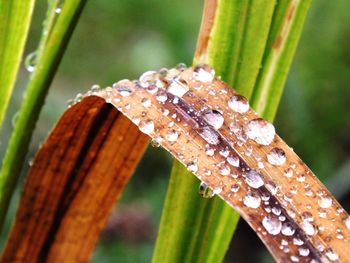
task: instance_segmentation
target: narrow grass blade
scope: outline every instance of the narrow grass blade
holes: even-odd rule
[[[224,257],[238,221],[239,215],[223,202],[215,196],[212,200],[205,200],[198,195],[199,181],[192,178],[190,172],[175,161],[171,176],[156,245],[153,257],[153,262],[221,262]],[[236,89],[241,93],[249,97],[253,90],[256,78],[260,69],[261,62],[264,52],[273,12],[275,5],[273,1],[206,1],[204,9],[200,34],[198,40],[194,63],[209,63],[224,80],[233,85],[237,85]],[[182,201],[180,206],[176,196],[181,196]]]
[[[291,5],[297,10],[301,10],[296,17],[292,17],[296,29],[286,32],[288,55],[279,59],[284,65],[283,71],[274,72],[275,68],[274,63],[265,63],[273,42],[284,26],[285,16],[289,17],[289,1],[279,1],[276,7],[274,1],[207,1],[205,6],[203,19],[194,62],[198,63],[205,62],[211,64],[222,78],[236,88],[238,92],[248,97],[254,92],[254,99],[252,104],[263,117],[274,119],[270,112],[275,113],[283,88],[284,81],[287,75],[290,64],[307,11],[308,4],[297,1],[291,1]],[[201,201],[196,191],[199,182],[189,179],[190,173],[183,167],[172,171],[169,192],[166,202],[154,256],[154,262],[160,262],[164,260],[175,263],[177,259],[186,258],[182,255],[190,254],[193,259],[205,262],[220,262],[223,258],[236,225],[238,215],[230,211],[229,207],[217,200]],[[173,242],[169,247],[165,240],[171,239],[172,233],[181,229],[181,222],[186,222],[187,217],[201,226],[188,224],[187,228],[201,229],[202,236],[192,236],[186,235],[176,241],[180,243],[196,243],[200,245],[184,247],[181,251]],[[179,196],[187,192],[182,187],[172,188],[178,180],[187,180],[187,184],[182,183],[185,187],[194,189],[191,193],[187,195],[187,199],[197,198],[199,205],[191,206],[191,202],[183,205],[188,206],[185,213],[177,210],[176,199],[172,199],[172,195]],[[258,72],[273,72],[272,76],[281,81],[269,92],[259,92],[261,86],[260,81],[262,74]],[[217,230],[214,240],[203,242],[206,238],[206,234],[211,229]],[[257,107],[257,98],[261,101],[272,100],[276,103],[266,103],[263,108]],[[225,225],[225,231],[220,232],[220,226]],[[266,83],[265,87],[271,87],[270,83]],[[211,207],[206,210],[200,206]],[[202,210],[206,213],[195,213]],[[176,229],[169,233],[168,229]],[[210,202],[216,202],[212,206]],[[169,218],[173,219],[169,224]]]
[[[148,137],[139,132],[136,126],[127,119],[113,107],[100,98],[92,96],[75,105],[66,111],[40,149],[37,154],[27,177],[16,218],[0,262],[87,262],[98,238],[99,234],[116,202],[133,172],[149,141]]]
[[[3,0],[0,3],[0,127],[1,127],[12,92],[21,60],[30,24],[35,0],[13,0],[9,1]]]
[[[299,0],[294,0],[292,1],[279,1],[275,11],[271,29],[269,36],[269,40],[264,54],[264,58],[262,64],[262,68],[259,74],[252,98],[251,103],[256,110],[266,119],[273,120],[277,110],[280,99],[290,66],[303,28],[304,22],[312,0],[307,0],[303,1]]]
[[[50,15],[47,19],[47,32],[44,32],[38,51],[35,69],[31,76],[22,105],[19,111],[18,119],[16,121],[2,165],[0,173],[0,230],[1,230],[6,214],[8,206],[25,158],[32,133],[51,82],[57,69],[74,28],[77,22],[86,0],[74,0],[70,1],[64,1],[61,7],[61,11],[59,15],[55,12],[55,6],[61,3],[61,1],[55,1],[55,5],[50,6]]]

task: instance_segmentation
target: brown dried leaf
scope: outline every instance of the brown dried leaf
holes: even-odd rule
[[[2,256],[1,262],[86,262],[89,258],[101,231],[111,211],[144,151],[148,141],[148,137],[139,132],[137,128],[114,108],[102,99],[91,95],[67,110],[40,149],[36,156],[28,175],[13,228]]]

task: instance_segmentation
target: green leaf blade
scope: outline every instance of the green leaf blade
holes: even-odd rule
[[[3,121],[8,105],[15,83],[18,70],[21,62],[25,44],[32,16],[35,0],[29,0],[25,1],[19,0],[13,0],[11,1],[0,1],[0,128],[2,125]]]
[[[212,29],[208,38],[202,36],[204,44],[199,42],[194,63],[207,63],[213,66],[217,73],[222,79],[248,98],[254,95],[251,105],[265,118],[272,120],[277,109],[284,84],[306,15],[309,4],[302,1],[279,1],[276,6],[275,1],[261,1],[257,0],[245,1],[229,1],[217,0],[215,16],[208,15],[207,20],[214,19]],[[160,228],[153,259],[153,263],[164,262],[176,262],[180,259],[184,262],[222,262],[239,218],[238,214],[217,198],[201,201],[197,192],[199,181],[191,178],[191,174],[175,160],[171,176]],[[283,25],[285,14],[290,3],[294,4],[298,15],[294,19],[296,25],[293,30],[287,32],[287,49],[292,51],[280,58],[280,62],[283,70],[275,71],[276,64],[272,63],[266,63],[272,43]],[[261,92],[261,78],[265,71],[273,72],[275,81],[266,83],[269,92]],[[173,196],[180,196],[181,194],[185,200],[198,199],[198,201],[189,203],[185,211],[171,210],[179,204]],[[182,233],[182,231],[189,231],[194,234],[187,233],[183,236],[179,234],[170,246],[165,241],[173,238],[173,233]],[[188,181],[175,189],[174,184],[177,180]],[[266,102],[264,108],[259,108],[256,100]],[[187,226],[178,222],[184,222],[186,218],[192,218]],[[216,1],[206,1],[208,7]],[[166,223],[164,218],[173,218]],[[221,231],[223,226],[226,231]],[[167,223],[167,229],[163,227]],[[180,248],[179,243],[183,244]]]
[[[55,13],[55,5],[50,5],[49,9],[48,24],[48,33],[43,35],[38,50],[37,63],[27,86],[25,96],[22,104],[5,154],[0,172],[0,231],[1,231],[6,215],[8,207],[26,156],[33,131],[41,109],[44,103],[46,95],[60,62],[73,31],[78,21],[79,17],[87,0],[75,0],[73,1],[65,1],[62,7],[62,10],[59,16]],[[60,0],[54,3],[59,4]]]

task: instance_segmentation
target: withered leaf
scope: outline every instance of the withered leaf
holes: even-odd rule
[[[114,108],[99,97],[91,96],[67,110],[40,149],[35,158],[26,181],[14,224],[0,262],[87,262],[103,227],[111,211],[144,151],[149,139],[144,135],[127,119]]]

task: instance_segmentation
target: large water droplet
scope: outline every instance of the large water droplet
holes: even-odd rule
[[[141,102],[143,106],[143,107],[147,108],[151,106],[151,100],[147,98],[143,98],[141,101]]]
[[[151,120],[144,120],[139,123],[139,128],[141,131],[142,132],[149,135],[150,134],[154,131],[155,125],[154,127],[154,122]]]
[[[260,118],[256,119],[254,119],[248,122],[248,123],[245,127],[245,132],[248,137],[249,138],[253,140],[259,144],[265,145],[269,145],[273,140],[275,136],[275,129],[273,125],[267,121]]]
[[[213,69],[209,66],[205,64],[198,64],[194,69],[194,78],[199,81],[204,82],[210,82],[214,79],[215,73],[214,69]]]
[[[336,255],[335,251],[334,253],[333,250],[329,248],[330,249],[326,249],[325,252],[325,253],[329,260],[334,261],[338,260],[339,257],[337,253]]]
[[[261,203],[261,199],[259,195],[256,193],[252,192],[248,192],[247,195],[244,196],[243,201],[244,205],[251,208],[257,208],[259,207]]]
[[[267,216],[265,216],[262,222],[263,225],[267,232],[272,235],[277,235],[280,233],[282,226],[282,225],[281,221],[277,218],[273,216],[269,215]]]
[[[282,149],[275,147],[277,148],[273,148],[267,155],[267,159],[270,164],[275,165],[280,165],[284,164],[286,160],[285,153]]]
[[[248,111],[249,109],[249,105],[248,100],[244,97],[240,95],[235,95],[228,100],[228,104],[229,108],[230,108],[235,111],[239,113],[244,113]]]
[[[204,182],[201,182],[199,188],[199,192],[200,196],[202,196],[204,198],[212,198],[215,194],[212,189],[207,186]]]
[[[175,130],[170,130],[166,135],[166,140],[171,141],[169,142],[174,142],[178,139],[179,133]]]
[[[318,200],[318,203],[321,208],[329,208],[332,204],[332,199],[328,196],[320,196]]]
[[[303,221],[301,224],[301,226],[304,231],[306,235],[311,236],[315,235],[315,227],[308,221]]]
[[[292,236],[295,232],[295,230],[290,223],[283,223],[281,231],[283,235],[288,236]]]
[[[160,146],[160,144],[158,140],[152,138],[150,142],[151,146],[155,148],[161,147]]]
[[[224,122],[224,118],[220,112],[216,110],[211,110],[203,114],[203,118],[207,121],[207,123],[214,127],[216,129],[217,129],[221,128]]]
[[[198,166],[196,162],[189,162],[188,164],[187,162],[187,166],[186,164],[188,170],[193,173],[196,173],[198,170]]]
[[[224,165],[220,170],[220,174],[224,176],[226,176],[230,174],[230,168],[228,166]]]
[[[140,84],[142,87],[146,87],[150,85],[155,83],[157,79],[157,72],[155,71],[147,71],[141,75],[139,79]]]
[[[113,88],[117,89],[118,93],[122,96],[125,97],[131,95],[132,92],[133,82],[127,79],[125,79],[118,81],[119,82],[113,84]]]
[[[29,72],[33,72],[35,69],[37,61],[37,53],[38,55],[37,51],[34,51],[27,55],[24,62],[26,70]]]
[[[214,145],[218,145],[220,142],[220,137],[218,133],[216,131],[209,127],[203,127],[200,132],[200,136],[207,142],[210,144]]]
[[[253,188],[258,188],[264,185],[264,182],[260,173],[255,170],[249,170],[245,175],[245,179],[248,185]]]
[[[227,159],[226,159],[229,164],[235,167],[239,167],[239,162],[240,164],[239,158],[236,156],[228,156]]]
[[[168,98],[166,92],[162,90],[158,92],[156,96],[156,100],[162,103],[166,102]]]
[[[302,256],[306,257],[310,254],[310,250],[307,248],[300,247],[298,250],[299,250],[299,255]]]
[[[188,92],[189,88],[189,86],[185,84],[187,83],[182,82],[179,80],[176,79],[172,81],[171,82],[167,89],[168,92],[176,96],[181,97],[186,93]]]

